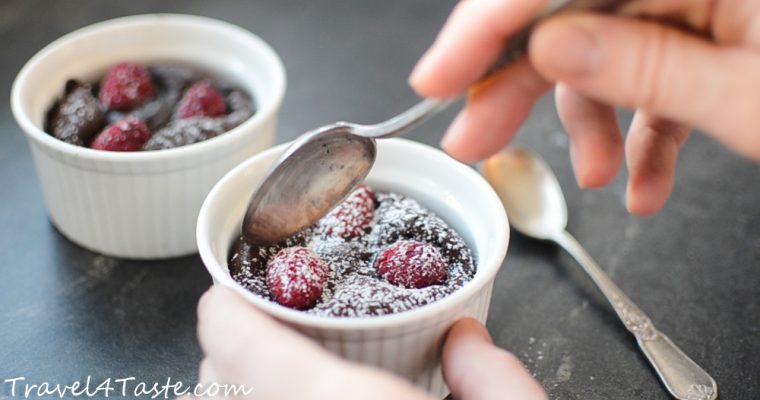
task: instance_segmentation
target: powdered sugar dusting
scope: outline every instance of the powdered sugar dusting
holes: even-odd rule
[[[107,72],[102,81],[99,93],[99,97],[102,103],[110,109],[119,110],[128,110],[137,106],[143,103],[155,95],[155,87],[148,70],[139,64],[130,62],[122,62],[111,67]]]
[[[371,222],[361,236],[348,239],[329,235],[321,229],[310,228],[276,245],[263,247],[250,245],[241,238],[233,245],[229,262],[230,273],[234,279],[249,290],[267,299],[273,300],[266,284],[266,265],[268,260],[282,248],[294,246],[306,246],[319,256],[329,268],[327,281],[320,299],[315,306],[305,312],[316,315],[332,317],[363,317],[384,315],[406,311],[437,301],[459,289],[475,275],[475,267],[471,253],[461,237],[441,219],[414,200],[396,193],[379,193],[375,195],[377,205]],[[392,285],[378,276],[374,263],[378,254],[390,245],[401,240],[410,240],[432,244],[441,255],[446,266],[446,278],[443,283],[419,289],[410,289]]]
[[[380,252],[374,263],[379,276],[392,284],[408,288],[421,288],[445,282],[447,272],[445,264],[440,253],[435,246],[422,242],[403,240],[390,245]]]
[[[56,103],[50,111],[48,117],[48,126],[46,130],[56,137],[66,142],[77,145],[82,146],[94,135],[99,132],[105,121],[105,116],[93,94],[91,86],[73,80],[67,82],[65,97]]]
[[[253,115],[255,109],[252,99],[240,90],[233,90],[227,96],[230,114],[213,117],[206,117],[200,116],[173,120],[156,132],[144,146],[142,150],[160,150],[178,147],[204,141],[222,134],[236,127]]]
[[[154,134],[147,142],[143,141],[140,147],[126,149],[130,151],[143,150],[162,150],[192,144],[216,137],[240,125],[252,116],[256,110],[253,98],[235,85],[225,80],[213,78],[201,71],[189,66],[162,64],[146,68],[134,63],[121,63],[112,67],[106,74],[101,83],[86,84],[73,79],[67,82],[63,96],[51,106],[46,115],[45,130],[53,136],[66,142],[80,146],[89,146],[95,136],[103,131],[106,126],[129,117],[141,119]],[[175,110],[183,94],[188,87],[200,81],[208,91],[212,85],[215,94],[213,112],[181,119],[176,116]]]
[[[323,231],[328,235],[347,239],[360,236],[371,222],[373,218],[375,206],[375,194],[365,185],[361,185],[352,193],[339,205],[319,221],[318,228]]]
[[[328,277],[328,268],[314,252],[305,247],[288,247],[281,250],[267,262],[267,285],[271,294],[278,303],[296,309],[309,309],[319,300]]]

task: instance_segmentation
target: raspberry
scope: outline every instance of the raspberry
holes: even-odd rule
[[[151,132],[144,122],[134,117],[126,117],[108,126],[99,134],[95,138],[89,146],[94,149],[113,151],[136,151],[141,150],[143,146],[151,136]]]
[[[109,70],[102,81],[99,96],[102,103],[112,110],[128,110],[140,105],[155,95],[156,90],[150,75],[146,69],[140,65],[135,63],[125,62],[116,65]]]
[[[300,310],[305,310],[313,307],[321,296],[328,277],[328,267],[314,252],[304,247],[290,247],[279,251],[267,264],[267,286],[274,300],[280,304],[287,307]]]
[[[367,185],[359,185],[357,189],[353,192],[340,204],[319,221],[319,228],[328,235],[349,239],[360,236],[371,222],[373,218],[376,205],[374,192]]]
[[[177,115],[179,119],[183,119],[195,117],[214,117],[226,114],[226,107],[225,100],[221,92],[208,81],[201,81],[194,84],[186,90],[178,106]]]
[[[446,280],[447,274],[446,265],[438,249],[431,244],[413,241],[399,241],[387,247],[380,253],[375,262],[378,275],[393,285],[409,288],[422,288],[442,283]]]

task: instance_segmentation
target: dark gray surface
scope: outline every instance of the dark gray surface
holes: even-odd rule
[[[88,24],[113,17],[148,12],[181,12],[221,18],[252,30],[276,47],[288,69],[288,90],[281,114],[278,142],[289,140],[308,128],[340,119],[361,122],[376,122],[414,103],[416,97],[404,82],[415,61],[432,40],[454,2],[436,0],[353,2],[333,0],[232,2],[192,1],[70,1],[64,2],[3,0],[0,5],[0,105],[0,259],[0,380],[23,375],[31,381],[68,382],[86,377],[135,377],[162,382],[168,377],[194,382],[200,354],[195,338],[195,301],[210,282],[197,256],[163,262],[128,262],[102,257],[79,248],[60,236],[48,222],[26,141],[13,120],[7,103],[11,82],[25,61],[44,45],[65,33]],[[551,98],[542,99],[516,141],[541,153],[557,171],[569,204],[570,229],[618,284],[652,317],[653,321],[719,382],[722,399],[760,399],[760,167],[738,158],[702,135],[694,135],[685,146],[672,199],[658,217],[642,218],[627,215],[624,206],[624,175],[607,189],[586,192],[576,188],[567,156],[567,141],[556,118]],[[553,246],[513,235],[507,263],[498,278],[488,325],[498,344],[517,353],[555,399],[668,399],[627,332],[571,259]],[[408,137],[435,145],[454,113],[448,112],[414,131]],[[3,384],[0,396],[9,392]]]

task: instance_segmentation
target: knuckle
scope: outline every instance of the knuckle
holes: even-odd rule
[[[647,120],[646,125],[647,131],[651,132],[651,134],[659,136],[661,140],[665,141],[675,149],[680,148],[687,139],[690,129],[689,127],[669,119],[657,117],[652,117]]]
[[[648,110],[657,110],[664,104],[667,93],[664,89],[670,86],[668,82],[673,73],[672,57],[675,38],[673,32],[664,27],[656,26],[648,33],[648,37],[641,41],[641,47],[637,53],[639,54],[633,77],[640,77],[631,81],[632,86],[630,104]]]

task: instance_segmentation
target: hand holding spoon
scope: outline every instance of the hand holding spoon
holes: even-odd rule
[[[246,240],[253,243],[275,243],[313,224],[338,204],[367,176],[374,162],[376,150],[375,139],[396,136],[453,103],[453,100],[426,99],[390,120],[374,125],[363,125],[341,122],[315,129],[298,138],[273,165],[252,195],[243,221],[242,232]],[[629,0],[551,0],[543,12],[511,37],[503,49],[501,54],[481,80],[525,55],[530,34],[537,21],[561,11],[582,9],[603,12],[614,12]]]
[[[717,385],[713,378],[686,355],[666,336],[655,328],[650,319],[614,284],[570,233],[566,231],[567,213],[565,200],[558,182],[547,164],[537,156],[524,150],[510,148],[484,161],[483,174],[501,199],[507,212],[511,224],[520,232],[532,238],[554,241],[574,257],[604,295],[628,330],[635,336],[639,346],[672,396],[684,400],[713,400],[717,398]]]

